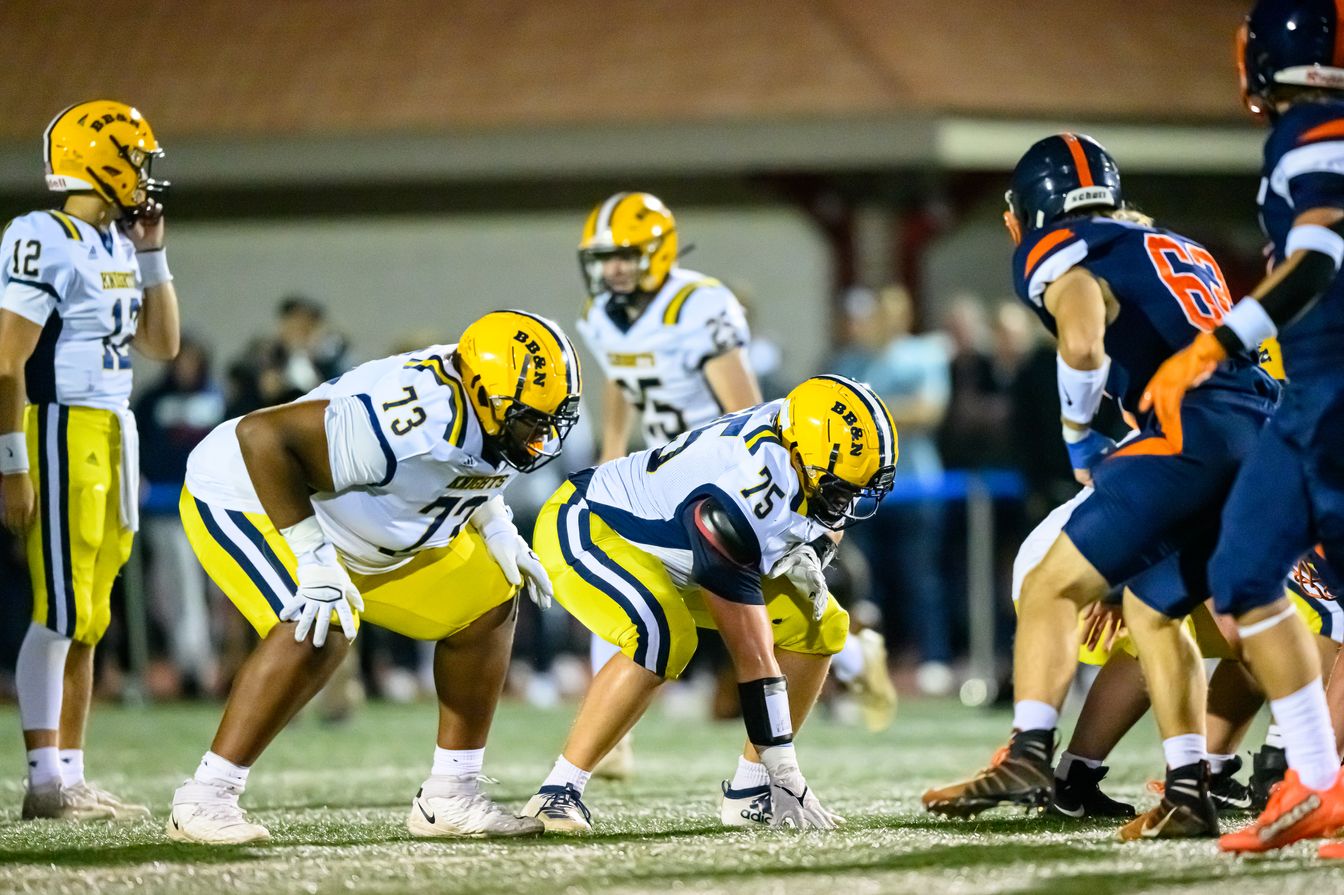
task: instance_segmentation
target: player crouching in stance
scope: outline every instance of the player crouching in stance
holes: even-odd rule
[[[1124,828],[1122,838],[1216,836],[1218,815],[1210,795],[1205,725],[1206,685],[1197,649],[1181,622],[1210,592],[1204,573],[1217,536],[1219,514],[1239,468],[1273,411],[1278,386],[1245,350],[1190,396],[1181,433],[1159,425],[1151,412],[1138,419],[1140,434],[1119,447],[1090,427],[1108,385],[1123,408],[1137,406],[1143,385],[1162,361],[1216,325],[1231,308],[1226,284],[1214,259],[1203,247],[1124,209],[1118,168],[1103,148],[1085,136],[1066,133],[1041,140],[1026,153],[1013,173],[1006,219],[1019,243],[1013,262],[1018,294],[1059,338],[1058,377],[1064,436],[1077,479],[1096,491],[1076,507],[1049,549],[1023,583],[1014,661],[1014,727],[1006,758],[967,781],[925,793],[924,804],[932,812],[964,817],[1006,802],[1046,805],[1051,789],[1057,717],[1073,675],[1079,643],[1078,612],[1124,584],[1124,619],[1135,642],[1161,734],[1167,769],[1162,803]]]
[[[557,598],[585,627],[621,648],[593,680],[561,755],[525,811],[556,832],[588,833],[591,817],[581,798],[592,769],[641,717],[661,683],[682,673],[697,646],[696,627],[719,630],[735,667],[748,739],[734,780],[726,787],[722,817],[729,825],[766,824],[828,830],[842,820],[823,807],[802,776],[792,742],[825,680],[831,656],[844,647],[848,617],[827,591],[822,572],[842,528],[871,515],[891,487],[897,454],[896,432],[887,408],[869,388],[835,375],[808,378],[785,398],[726,416],[686,433],[662,448],[642,451],[576,474],[544,505],[533,542],[556,587]]]
[[[413,801],[407,827],[416,836],[518,836],[542,832],[537,820],[508,815],[480,792],[484,745],[507,671],[520,585],[545,609],[552,591],[545,571],[516,530],[500,495],[515,473],[533,471],[555,456],[578,415],[581,382],[577,355],[558,325],[522,311],[497,311],[474,321],[458,342],[364,364],[294,402],[221,424],[191,454],[180,509],[189,540],[207,571],[263,638],[235,680],[219,729],[194,776],[176,791],[166,832],[174,840],[228,845],[266,839],[269,831],[247,818],[238,803],[252,763],[339,666],[362,620],[416,639],[437,641],[434,667],[440,725],[432,770]]]

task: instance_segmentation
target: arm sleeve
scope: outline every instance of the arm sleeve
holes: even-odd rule
[[[764,603],[759,569],[760,549],[754,533],[737,508],[720,495],[710,494],[687,503],[680,518],[686,530],[692,553],[692,581],[724,599],[738,603],[760,605]]]

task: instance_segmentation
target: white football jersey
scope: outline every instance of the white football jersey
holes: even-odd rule
[[[680,514],[689,501],[711,495],[756,535],[761,555],[760,573],[765,576],[787,552],[824,534],[827,529],[798,512],[804,500],[787,450],[778,437],[777,422],[785,401],[779,400],[726,416],[684,434],[662,448],[649,449],[598,465],[587,482],[584,497],[593,512],[624,538],[662,559],[679,587],[689,583],[693,557]]]
[[[83,221],[58,211],[33,211],[10,222],[0,242],[0,306],[44,327],[37,346],[26,366],[27,399],[31,403],[50,403],[118,410],[126,407],[132,386],[130,343],[136,332],[143,296],[135,247],[116,225],[104,232]]]
[[[313,494],[312,502],[322,528],[352,571],[376,574],[402,565],[420,550],[446,545],[458,534],[476,508],[503,489],[518,472],[503,462],[495,467],[482,458],[483,433],[451,361],[454,345],[438,345],[419,351],[368,362],[312,391],[297,401],[328,400],[326,427],[335,492]],[[221,424],[190,454],[185,485],[194,497],[219,508],[263,513],[242,457],[234,419]]]
[[[576,327],[601,366],[606,377],[617,384],[639,412],[646,447],[660,447],[686,431],[709,422],[723,412],[704,375],[703,366],[710,359],[749,342],[749,331],[743,308],[732,292],[718,281],[691,270],[674,268],[653,300],[635,320],[626,327],[622,311],[614,320],[609,308],[611,294],[605,291],[590,301]]]

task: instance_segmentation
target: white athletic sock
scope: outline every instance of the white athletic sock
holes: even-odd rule
[[[621,648],[593,634],[590,640],[590,665],[592,674],[596,675],[612,657],[621,652]]]
[[[239,766],[212,752],[207,752],[203,757],[194,776],[197,782],[226,786],[241,793],[244,789],[251,768]]]
[[[562,754],[557,759],[552,770],[544,781],[542,786],[556,786],[563,787],[567,785],[571,786],[582,794],[591,776],[591,771],[581,769],[567,760]]]
[[[61,780],[61,770],[58,747],[41,747],[27,751],[28,769],[28,776],[30,788],[44,787]]]
[[[1233,758],[1235,758],[1235,754],[1214,754],[1210,753],[1208,756],[1211,774],[1215,774],[1220,773]]]
[[[1207,759],[1207,741],[1205,735],[1191,733],[1170,737],[1163,740],[1162,745],[1166,763],[1168,769],[1180,768]]]
[[[436,775],[469,776],[474,777],[480,775],[483,767],[484,748],[469,750],[451,750],[435,747],[431,774]]]
[[[62,701],[65,661],[71,640],[36,623],[30,623],[18,653],[15,669],[15,679],[22,730],[58,730]]]
[[[1277,723],[1271,723],[1267,728],[1264,745],[1273,748],[1283,749],[1285,744],[1282,732]]]
[[[843,683],[849,683],[857,678],[862,674],[864,666],[864,658],[859,639],[852,635],[847,638],[845,645],[840,652],[831,657],[831,670],[836,679]]]
[[[730,789],[739,790],[755,788],[769,784],[769,774],[764,764],[750,761],[743,756],[739,756],[737,769],[729,785]]]
[[[71,787],[85,782],[84,761],[84,751],[80,749],[64,749],[59,751],[60,768],[63,786]]]
[[[1297,772],[1304,785],[1317,790],[1329,788],[1340,772],[1340,761],[1336,751],[1332,724],[1321,680],[1317,678],[1301,689],[1285,697],[1269,701],[1271,710],[1284,738],[1288,765]]]
[[[1089,758],[1075,754],[1066,750],[1061,755],[1055,770],[1055,778],[1062,780],[1066,780],[1073,763],[1081,763],[1087,767],[1094,770],[1103,764],[1103,760]]]
[[[1043,702],[1031,700],[1023,700],[1014,703],[1014,711],[1013,728],[1019,731],[1042,730],[1053,730],[1057,725],[1059,713],[1056,708]]]

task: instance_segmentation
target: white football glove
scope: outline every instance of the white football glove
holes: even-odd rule
[[[819,621],[823,616],[829,601],[829,595],[820,560],[811,545],[803,544],[780,559],[772,569],[769,577],[776,578],[783,577],[787,579],[798,594],[808,599],[812,605],[812,620]]]
[[[354,611],[362,612],[365,608],[361,596],[337,558],[335,547],[325,542],[315,549],[298,556],[298,588],[295,600],[285,606],[279,615],[281,621],[298,621],[294,634],[296,642],[304,642],[311,629],[313,646],[319,648],[324,645],[331,621],[331,613],[335,611],[346,639],[353,642],[357,633]]]
[[[553,587],[548,575],[536,554],[511,521],[511,511],[496,495],[476,510],[470,520],[481,536],[490,555],[500,568],[509,584],[516,587],[522,586],[533,603],[544,611],[551,606],[554,594]]]
[[[772,815],[771,826],[799,829],[830,830],[845,822],[844,818],[827,810],[819,801],[806,782],[798,766],[794,749],[790,746],[762,748],[760,755],[770,777],[771,805]]]

